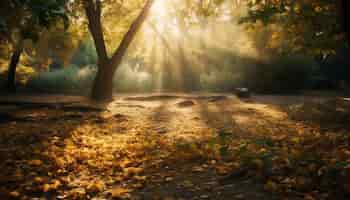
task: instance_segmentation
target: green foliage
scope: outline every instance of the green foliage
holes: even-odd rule
[[[68,18],[66,14],[66,6],[67,0],[5,0],[1,2],[0,15],[2,19],[1,22],[1,26],[2,34],[7,36],[7,38],[13,38],[15,33],[20,39],[29,39],[33,41],[38,41],[42,26],[43,27],[48,28],[52,25],[56,23],[60,20],[67,26],[68,22]]]
[[[88,65],[91,66],[96,66],[97,64],[97,54],[93,43],[91,39],[86,39],[81,42],[80,46],[77,51],[73,57],[71,61],[72,64],[77,66],[80,67],[84,67]]]
[[[349,75],[350,71],[349,65],[350,67],[350,62],[347,56],[349,55],[349,48],[345,48],[339,50],[336,55],[331,56],[321,63],[321,75],[326,78],[330,81],[334,83],[338,83],[338,85],[340,81],[344,81],[350,84],[350,79]]]
[[[81,68],[74,65],[68,67],[60,70],[45,72],[40,73],[33,77],[27,82],[26,87],[30,90],[38,92],[61,93],[68,93],[85,94],[89,93],[89,88],[91,88],[92,82],[95,75],[95,70],[90,67]]]
[[[337,5],[340,1],[328,0],[314,0],[304,1],[298,0],[296,1],[249,1],[248,6],[249,8],[248,15],[241,18],[240,23],[244,23],[253,26],[258,22],[262,22],[265,26],[271,24],[282,28],[282,33],[284,36],[284,42],[288,44],[291,49],[294,50],[307,53],[311,55],[322,54],[328,55],[340,46],[344,45],[345,38],[341,8]]]
[[[312,74],[317,65],[313,60],[303,56],[288,56],[279,57],[272,60],[267,63],[259,63],[255,65],[248,67],[245,71],[245,77],[246,85],[251,88],[255,91],[259,92],[276,93],[286,93],[297,92],[308,87],[309,87]]]

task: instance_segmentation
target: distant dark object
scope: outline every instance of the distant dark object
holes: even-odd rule
[[[321,77],[314,77],[312,83],[313,81],[312,88],[313,89],[320,90],[324,89],[328,90],[332,90],[337,88],[337,86],[335,82],[327,78]]]
[[[187,100],[177,103],[177,106],[180,107],[188,107],[193,106],[196,104],[192,101],[190,100]]]
[[[249,98],[251,97],[251,93],[249,89],[247,88],[236,88],[235,90],[235,94],[240,98]]]
[[[215,102],[227,99],[227,97],[225,96],[214,96],[210,97],[208,101],[211,102]]]

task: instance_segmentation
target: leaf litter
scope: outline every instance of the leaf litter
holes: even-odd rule
[[[348,199],[350,192],[350,140],[349,129],[339,123],[344,121],[347,107],[338,102],[332,114],[334,120],[327,118],[327,126],[320,124],[321,114],[332,111],[332,102],[325,102],[323,106],[310,104],[299,106],[280,107],[249,102],[242,102],[232,97],[210,103],[197,97],[189,101],[195,102],[192,107],[175,107],[177,99],[155,100],[144,102],[138,107],[117,107],[113,110],[100,112],[88,112],[42,109],[31,110],[31,120],[9,121],[0,124],[0,157],[2,161],[0,165],[0,195],[1,199],[149,199],[279,199],[283,197],[290,199]],[[160,134],[154,127],[167,127],[167,132]],[[317,115],[309,109],[313,106],[318,109]],[[149,104],[156,104],[149,109],[144,109]],[[158,122],[157,115],[162,116],[162,120]],[[17,116],[24,115],[19,109]],[[335,118],[340,111],[340,119]],[[37,115],[41,120],[35,120]],[[61,119],[55,121],[50,118]]]

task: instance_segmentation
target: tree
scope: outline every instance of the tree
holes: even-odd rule
[[[100,101],[110,100],[112,99],[113,85],[113,78],[114,74],[121,62],[123,57],[132,41],[145,20],[154,1],[155,0],[147,0],[143,8],[138,16],[132,24],[127,32],[124,36],[118,48],[114,52],[112,56],[108,56],[101,20],[102,12],[102,4],[101,0],[85,0],[84,3],[84,7],[88,21],[88,27],[91,34],[93,38],[98,57],[98,70],[94,82],[91,95],[92,99]]]
[[[241,22],[253,25],[257,22],[261,22],[265,25],[273,25],[278,26],[281,28],[270,35],[272,39],[277,39],[283,37],[283,42],[287,41],[291,49],[284,48],[288,53],[290,52],[301,51],[313,55],[327,55],[335,52],[336,49],[343,44],[346,39],[346,32],[349,32],[348,28],[344,28],[344,18],[347,12],[345,12],[348,6],[349,2],[345,0],[312,0],[304,1],[300,0],[294,1],[282,1],[268,0],[264,1],[260,0],[246,0],[249,10],[248,15],[242,18]]]
[[[0,33],[3,39],[2,42],[9,43],[12,47],[12,54],[9,65],[7,83],[7,88],[9,92],[15,92],[16,88],[15,79],[17,65],[19,63],[24,46],[24,41],[29,40],[36,42],[39,38],[42,31],[54,24],[60,19],[62,19],[62,23],[67,23],[67,18],[65,10],[66,0],[3,0],[0,4]]]

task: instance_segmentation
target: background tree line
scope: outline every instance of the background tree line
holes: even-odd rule
[[[158,2],[137,0],[133,1],[111,0],[105,1],[93,0],[81,1],[51,0],[47,1],[35,0],[6,0],[1,2],[0,32],[1,36],[1,63],[7,90],[15,91],[15,81],[25,83],[25,88],[35,91],[76,92],[88,88],[84,93],[90,93],[92,98],[98,100],[111,99],[114,90],[121,91],[193,91],[197,90],[228,91],[235,87],[249,87],[260,92],[292,92],[312,88],[344,88],[349,83],[348,68],[348,29],[345,25],[347,2],[326,0],[291,1],[273,0],[226,0],[197,1],[185,0],[169,1],[163,9],[171,23],[160,25],[155,13],[151,13],[152,5]],[[242,53],[242,48],[237,45],[240,38],[249,37],[241,43],[249,43],[251,48],[257,49],[255,53]],[[147,31],[155,38],[152,42],[147,38]],[[225,40],[215,43],[220,34]],[[15,78],[16,70],[20,77]]]

